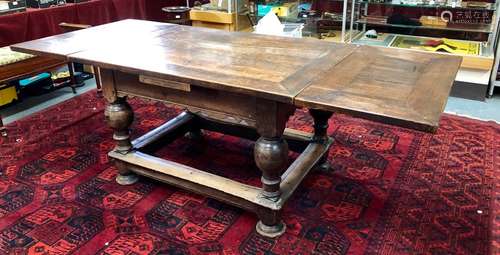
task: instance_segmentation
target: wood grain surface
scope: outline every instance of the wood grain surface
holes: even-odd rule
[[[383,122],[433,132],[436,128],[461,61],[460,57],[415,52],[326,42],[310,39],[279,37],[235,32],[231,32],[137,20],[125,20],[83,30],[14,45],[13,50],[34,54],[63,57],[75,62],[84,63],[137,75],[144,75],[222,91],[248,95],[309,108],[346,113]]]
[[[91,50],[87,50],[69,55],[72,61],[85,63],[136,74],[144,74],[160,78],[231,92],[246,94],[288,103],[292,103],[294,97],[312,81],[321,70],[325,71],[333,66],[354,50],[354,46],[327,43],[314,40],[304,40],[292,38],[257,35],[249,33],[225,32],[203,28],[196,28],[185,26],[176,26],[158,37],[149,39],[149,45],[144,42],[140,43],[117,45],[113,47],[97,47]]]
[[[334,112],[342,112],[361,117],[376,120],[410,128],[434,132],[438,125],[440,115],[444,110],[445,105],[461,61],[459,57],[454,57],[438,54],[413,52],[377,47],[361,46],[350,55],[320,78],[314,81],[295,98],[295,106],[327,110]]]

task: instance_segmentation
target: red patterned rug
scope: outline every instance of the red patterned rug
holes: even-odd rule
[[[122,187],[114,182],[115,170],[105,155],[113,146],[111,131],[103,122],[103,102],[91,92],[9,125],[10,137],[0,139],[0,254],[299,254],[485,254],[498,252],[500,219],[498,215],[500,166],[500,127],[496,124],[447,115],[443,116],[439,131],[433,135],[338,115],[331,118],[329,132],[336,140],[328,156],[333,166],[332,172],[312,172],[286,206],[284,220],[288,226],[286,234],[276,240],[261,237],[254,232],[255,216],[239,209],[144,178],[137,185]],[[181,139],[160,152],[161,156],[251,183],[258,183],[259,173],[253,162],[252,142],[215,133],[207,133],[201,145]],[[171,118],[178,110],[159,104],[133,99],[131,103],[137,114],[132,133],[137,136]],[[299,110],[289,122],[292,127],[310,131],[310,117]]]

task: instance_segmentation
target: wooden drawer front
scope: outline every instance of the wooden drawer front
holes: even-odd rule
[[[172,89],[188,92],[190,92],[191,88],[189,83],[185,83],[174,81],[167,80],[149,76],[141,75],[139,75],[139,82],[141,83],[153,85],[162,87]]]

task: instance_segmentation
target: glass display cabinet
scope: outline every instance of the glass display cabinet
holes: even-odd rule
[[[462,65],[457,77],[454,89],[458,96],[469,97],[475,99],[483,99],[487,93],[488,86],[493,67],[497,36],[498,15],[496,15],[498,3],[454,0],[358,0],[360,4],[356,11],[360,14],[358,19],[351,19],[361,32],[349,42],[353,43],[430,52],[441,54],[449,54],[458,55],[463,57]]]
[[[254,19],[256,24],[264,15],[270,12],[274,12],[285,25],[299,24],[303,24],[302,28],[302,37],[311,37],[334,42],[347,42],[354,36],[351,32],[359,32],[351,28],[350,19],[352,15],[358,15],[354,7],[359,4],[352,1],[342,0],[315,1],[313,0],[257,0],[250,4],[255,7],[251,8],[251,15]]]
[[[210,0],[208,3],[200,4],[201,1],[195,3],[194,7],[190,10],[190,18],[192,22],[192,26],[199,27],[205,27],[219,29],[229,31],[251,31],[253,22],[250,17],[249,8],[249,0]]]

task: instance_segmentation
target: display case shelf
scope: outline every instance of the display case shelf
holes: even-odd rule
[[[402,49],[418,51],[431,52],[438,54],[452,54],[460,56],[463,58],[462,65],[463,68],[482,70],[491,70],[494,60],[494,55],[487,43],[483,42],[477,42],[462,40],[449,40],[453,43],[469,44],[473,47],[477,47],[469,52],[456,52],[456,53],[430,49],[425,47],[425,44],[421,45],[418,45],[417,41],[430,41],[434,42],[439,40],[432,37],[414,36],[385,33],[380,35],[380,37],[376,39],[369,38],[362,34],[361,34],[353,40],[353,43],[358,44]],[[402,40],[408,40],[414,42],[406,43],[397,43]]]
[[[445,26],[437,25],[422,25],[418,26],[416,25],[394,24],[387,23],[387,21],[379,18],[370,20],[369,18],[364,17],[354,22],[365,25],[377,26],[394,27],[400,28],[423,29],[441,30],[454,31],[466,32],[481,33],[493,33],[493,28],[491,24],[474,24],[454,23],[456,24],[449,23]]]
[[[396,0],[396,1],[375,2],[367,1],[361,1],[361,3],[375,5],[381,5],[401,7],[410,8],[426,8],[437,9],[469,10],[478,10],[491,11],[495,11],[496,9],[495,5],[488,3],[481,3],[485,5],[484,7],[468,4],[472,2],[464,2],[460,5],[454,6],[446,4],[439,4],[419,3],[411,4]]]

